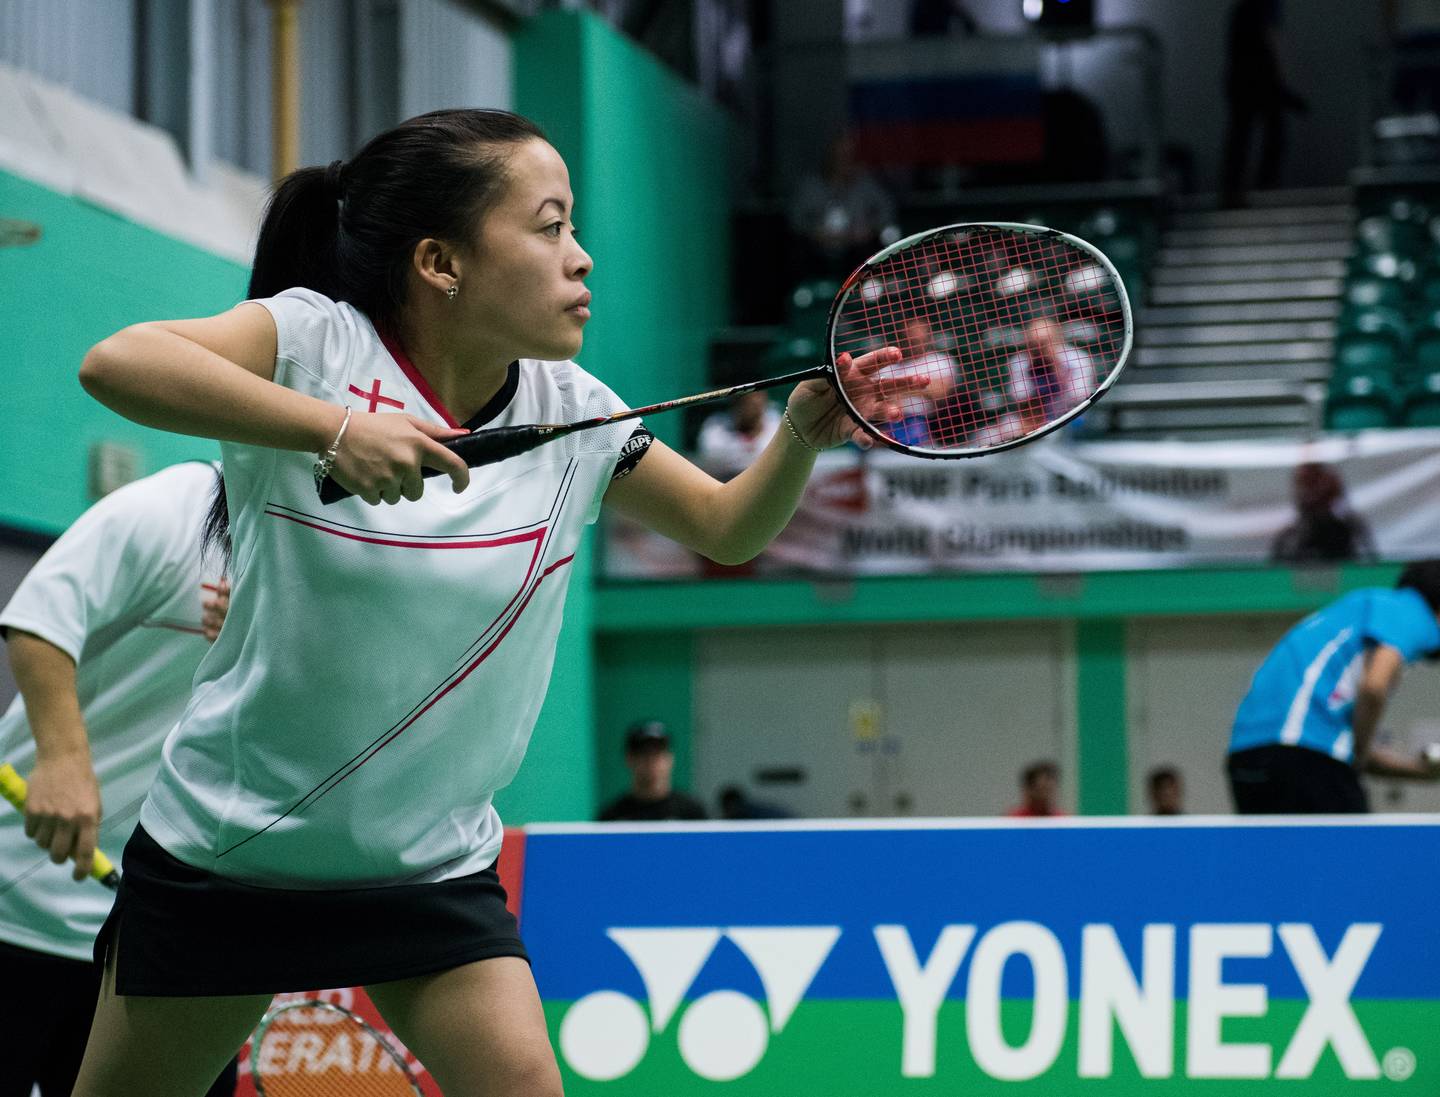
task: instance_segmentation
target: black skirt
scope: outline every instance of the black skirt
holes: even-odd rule
[[[121,890],[95,944],[95,958],[101,965],[116,941],[116,991],[123,996],[233,996],[368,985],[439,972],[479,960],[502,956],[528,958],[495,868],[441,882],[334,890],[293,890],[246,885],[187,865],[165,850],[138,827],[123,850]]]

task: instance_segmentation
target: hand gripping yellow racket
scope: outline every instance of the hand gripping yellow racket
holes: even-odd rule
[[[0,795],[23,814],[27,795],[27,783],[9,763],[0,764]],[[120,876],[119,871],[104,853],[97,849],[93,853],[92,869],[90,875],[108,888],[115,890],[119,888]]]

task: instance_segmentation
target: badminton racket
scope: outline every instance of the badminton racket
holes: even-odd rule
[[[350,1010],[321,1000],[307,999],[274,1007],[265,1014],[253,1034],[250,1061],[258,1097],[423,1097],[423,1091],[404,1058],[388,1038]]]
[[[796,372],[567,424],[532,424],[483,429],[443,443],[474,467],[509,458],[571,433],[813,378],[828,379],[847,412],[868,435],[887,448],[922,458],[967,458],[1008,449],[1040,438],[1080,416],[1116,383],[1133,343],[1133,316],[1123,284],[1112,263],[1089,242],[1046,227],[1008,223],[965,223],[928,230],[896,242],[870,258],[845,280],[829,309],[825,362]],[[900,361],[857,366],[855,359],[889,346],[901,350]],[[320,487],[321,502],[332,503],[352,494],[330,479]]]
[[[0,764],[0,795],[23,814],[25,809],[28,788],[27,781],[8,763]],[[91,876],[107,887],[113,890],[118,890],[120,878],[119,871],[104,853],[97,848],[93,853]]]

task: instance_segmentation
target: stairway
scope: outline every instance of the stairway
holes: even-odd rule
[[[1202,199],[1176,209],[1168,219],[1150,279],[1149,300],[1137,309],[1135,349],[1125,374],[1097,409],[1105,408],[1104,420],[1090,423],[1112,437],[1185,438],[1297,436],[1319,429],[1347,260],[1352,250],[1354,210],[1345,188],[1258,193],[1251,208],[1223,211]]]

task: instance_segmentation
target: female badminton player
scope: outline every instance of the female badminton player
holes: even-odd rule
[[[757,554],[789,521],[818,451],[864,435],[823,380],[802,383],[789,396],[786,426],[743,474],[722,485],[630,423],[571,435],[511,460],[472,470],[439,442],[482,425],[573,421],[622,409],[612,390],[574,364],[592,302],[584,283],[593,263],[576,238],[565,162],[528,120],[501,111],[451,110],[417,117],[373,139],[349,163],[299,170],[281,183],[266,214],[255,256],[250,301],[211,319],[145,322],[108,337],[86,355],[80,380],[103,403],[145,425],[220,439],[226,475],[233,589],[227,626],[202,667],[124,857],[120,896],[96,946],[107,968],[77,1095],[200,1094],[258,1020],[273,992],[360,984],[449,1097],[545,1097],[562,1091],[535,985],[494,869],[502,832],[490,797],[516,773],[547,687],[573,553],[603,502],[720,562],[735,563]],[[836,366],[864,377],[899,359],[889,347]],[[322,508],[316,485],[328,475],[356,497]],[[874,393],[876,420],[899,414]],[[426,468],[450,475],[425,486]]]

